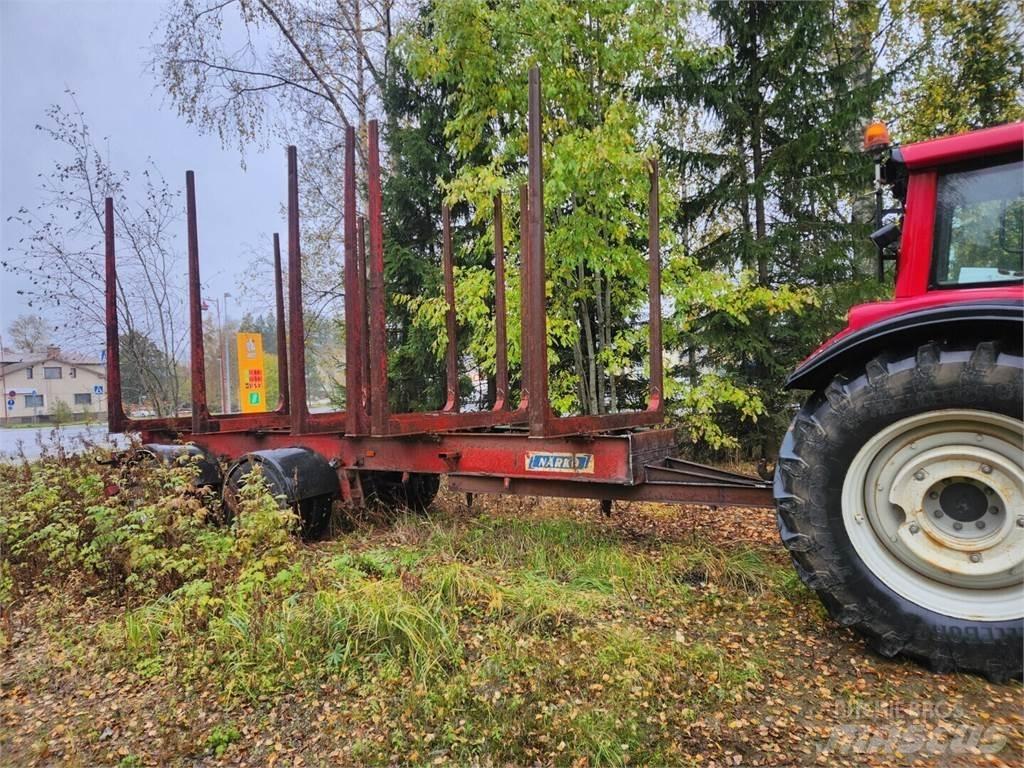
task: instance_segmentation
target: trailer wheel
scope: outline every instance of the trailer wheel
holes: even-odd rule
[[[943,672],[957,670],[983,673],[995,682],[1021,676],[1024,629],[1024,469],[1022,465],[1022,357],[1002,350],[997,342],[984,342],[973,348],[927,344],[912,353],[878,357],[812,396],[793,421],[781,449],[774,485],[780,534],[804,583],[816,591],[831,615],[842,625],[856,628],[885,657],[904,654]]]
[[[439,490],[440,476],[433,474],[389,472],[366,472],[360,478],[367,501],[389,509],[402,508],[421,514],[426,512]]]
[[[286,448],[250,452],[232,465],[224,479],[223,506],[228,522],[236,517],[240,509],[239,490],[254,467],[259,465],[266,486],[282,508],[291,508],[299,519],[301,537],[308,540],[321,539],[328,531],[334,502],[340,495],[337,472],[326,459],[313,451],[302,448]]]

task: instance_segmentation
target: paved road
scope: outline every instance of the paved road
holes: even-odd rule
[[[22,452],[29,458],[37,458],[45,448],[52,449],[59,445],[72,452],[82,450],[89,444],[114,445],[123,445],[127,443],[122,435],[109,435],[105,424],[68,426],[56,428],[52,426],[33,428],[0,429],[0,460],[18,457]]]

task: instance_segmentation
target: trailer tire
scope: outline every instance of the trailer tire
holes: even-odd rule
[[[403,508],[424,515],[438,493],[440,482],[440,476],[435,474],[415,473],[408,473],[403,480],[403,472],[367,472],[361,476],[362,488],[367,501],[388,509]]]
[[[239,491],[254,467],[259,466],[266,487],[282,509],[292,509],[298,519],[300,536],[306,540],[316,540],[324,537],[329,530],[334,504],[341,497],[337,473],[329,461],[315,452],[304,448],[284,448],[256,451],[246,454],[233,464],[226,474],[222,499],[222,505],[227,523],[237,517],[240,507]]]
[[[1021,467],[1022,359],[1019,349],[1007,350],[992,341],[970,346],[928,343],[914,350],[882,355],[834,379],[827,388],[812,395],[793,421],[781,447],[774,482],[779,533],[803,582],[817,593],[833,619],[855,629],[883,656],[906,655],[940,672],[978,672],[997,682],[1021,676],[1024,607],[1020,592],[1024,555],[1024,471]]]

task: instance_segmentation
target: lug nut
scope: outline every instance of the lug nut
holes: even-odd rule
[[[981,470],[983,474],[991,474],[992,470],[991,466],[986,464],[982,464],[981,466]]]
[[[929,498],[933,499],[937,499],[939,495],[937,491],[931,491],[929,494]]]
[[[980,530],[984,529],[986,527],[986,523],[982,520],[978,520],[976,523],[976,528]]]
[[[911,534],[917,534],[920,530],[919,526],[915,523],[914,523],[909,526],[909,530]]]
[[[925,479],[926,475],[923,470],[920,470],[915,473],[914,478],[918,481],[922,481]]]
[[[989,512],[994,515],[999,513],[999,508],[995,506],[993,506],[989,508]]]
[[[980,554],[978,553],[971,553],[970,558],[971,562],[976,563],[980,562],[982,558]]]
[[[1017,526],[1020,527],[1024,528],[1024,517],[1018,517],[1017,520]]]
[[[936,519],[940,519],[944,516],[944,512],[940,509],[935,509],[933,513],[933,515]]]
[[[954,530],[958,530],[956,531],[962,530],[963,526],[962,522],[957,521],[959,522],[954,522],[953,525]]]

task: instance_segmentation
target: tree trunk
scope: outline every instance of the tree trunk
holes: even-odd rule
[[[605,280],[605,303],[606,333],[606,348],[612,349],[612,323],[611,294],[611,280]],[[609,373],[609,385],[610,411],[614,413],[618,411],[618,402],[616,381],[614,373]]]
[[[602,292],[602,282],[600,272],[596,272],[595,277],[595,302],[597,329],[597,338],[596,351],[599,356],[601,350],[606,348],[606,335],[608,324],[604,307]],[[596,362],[596,398],[598,413],[605,413],[605,370],[599,359]]]
[[[581,299],[579,303],[579,310],[580,320],[583,328],[586,347],[586,375],[588,383],[588,401],[585,406],[589,415],[598,413],[597,406],[596,381],[597,376],[594,343],[592,327],[586,301]],[[580,263],[578,269],[578,285],[582,287],[586,281],[583,264]]]
[[[759,54],[759,38],[755,32],[747,49],[747,56],[749,69],[748,96],[751,115],[751,129],[750,140],[753,172],[752,189],[754,200],[754,232],[757,250],[756,259],[759,286],[769,286],[768,257],[761,245],[766,236],[766,221],[764,191],[762,184],[763,162],[763,97],[760,90],[761,70]],[[748,21],[751,29],[757,29],[759,9],[757,3],[749,3],[748,8]]]
[[[577,385],[577,392],[581,410],[585,411],[589,399],[586,387],[586,381],[584,373],[584,367],[583,354],[579,336],[578,335],[573,345],[574,359],[577,372],[578,370]]]

